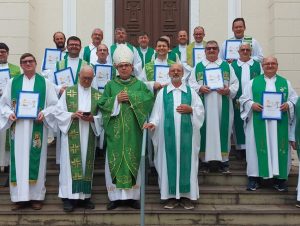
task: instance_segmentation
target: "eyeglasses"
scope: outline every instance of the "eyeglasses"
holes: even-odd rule
[[[218,50],[218,47],[207,47],[204,49],[209,51],[210,50]]]
[[[68,44],[69,47],[73,47],[71,46],[76,47],[80,47],[80,44]]]
[[[121,68],[125,67],[126,68],[131,67],[131,64],[120,64],[116,67]]]
[[[0,50],[0,54],[7,54],[7,51],[5,50]]]
[[[21,64],[31,64],[35,62],[34,60],[23,60],[22,59]]]
[[[96,51],[101,52],[107,52],[107,49],[99,49]]]
[[[248,49],[240,49],[240,51],[244,51],[249,52],[252,50]]]

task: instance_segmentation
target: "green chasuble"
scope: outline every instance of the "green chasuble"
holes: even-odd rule
[[[147,80],[148,81],[154,81],[154,60],[150,62],[145,65],[145,69]],[[171,59],[167,59],[167,63],[169,67],[170,66],[174,64],[175,64],[175,62],[170,60]]]
[[[222,156],[226,156],[229,152],[228,147],[228,138],[229,116],[229,97],[224,95],[222,95],[221,120],[220,127],[219,132],[220,130],[220,139]],[[195,77],[196,75],[196,80],[199,84],[203,84],[205,85],[204,81],[206,80],[204,79],[205,73],[205,67],[201,61],[198,65],[197,63]],[[224,84],[229,84],[230,80],[230,71],[229,64],[226,62],[224,60],[220,66],[223,76]],[[206,122],[204,121],[203,125],[201,128],[201,141],[200,152],[204,153],[205,152],[206,144]],[[200,96],[202,100],[204,106],[205,108],[205,99],[203,94]]]
[[[149,63],[150,62],[151,62],[152,57],[154,53],[155,52],[153,48],[149,47],[148,46],[147,51],[145,55],[145,59],[140,47],[138,47],[137,50],[142,61],[142,68],[144,68],[145,64]]]
[[[164,127],[165,147],[166,157],[168,176],[169,190],[169,194],[176,195],[176,180],[177,176],[176,169],[177,164],[176,143],[175,127],[174,114],[174,105],[173,92],[167,93],[167,85],[163,89],[163,94],[164,118]],[[190,114],[181,114],[180,137],[180,161],[179,189],[180,193],[186,193],[190,192],[190,178],[191,166],[192,144],[193,129]],[[187,93],[181,91],[181,104],[186,104],[191,106],[191,88],[187,85]]]
[[[129,81],[122,81],[119,76],[108,82],[105,87],[104,92],[98,104],[102,113],[103,119],[103,124],[107,141],[107,157],[112,180],[118,189],[131,189],[136,183],[140,163],[142,142],[142,128],[145,121],[152,108],[154,99],[153,94],[147,88],[145,84],[137,79],[133,76],[131,76]],[[120,113],[116,116],[111,116],[114,105],[115,99],[121,91],[127,91],[129,98],[129,102],[124,102],[120,104]]]
[[[253,111],[253,124],[258,162],[259,176],[265,178],[269,178],[268,157],[268,145],[267,141],[266,120],[262,119],[260,112]],[[282,112],[282,119],[277,121],[277,138],[273,137],[270,139],[276,139],[278,144],[279,177],[277,178],[284,179],[288,179],[288,171],[287,167],[288,163],[289,139],[288,134],[289,130],[288,125],[288,112]],[[253,100],[254,102],[262,104],[262,95],[265,90],[266,84],[263,74],[254,78],[252,86]],[[286,79],[276,74],[276,83],[275,81],[276,92],[280,92],[283,93],[283,103],[287,101],[289,91],[288,90],[288,84]]]
[[[181,53],[179,49],[179,46],[175,46],[177,47],[173,48],[171,52],[174,54],[177,54],[180,60],[181,60]]]
[[[74,84],[77,84],[78,83],[78,79],[79,73],[82,67],[82,66],[87,65],[88,65],[88,62],[84,61],[86,60],[79,59],[78,67],[77,68],[76,75],[72,75],[74,76]],[[68,58],[66,58],[56,63],[56,69],[58,70],[62,70],[67,68],[68,66]]]
[[[293,120],[296,120],[295,133],[296,148],[298,156],[299,159],[300,157],[300,98],[298,98],[295,108],[295,119]]]
[[[43,134],[43,123],[39,123],[35,120],[33,121],[32,136],[32,141],[30,149],[29,168],[29,177],[28,179],[30,183],[36,183],[38,176],[39,172],[40,158],[42,148]],[[38,107],[39,112],[43,110],[45,106],[46,94],[46,83],[45,78],[38,74],[35,74],[35,80],[33,92],[39,93],[39,109]],[[13,123],[10,129],[11,138],[10,142],[11,160],[11,172],[10,179],[12,186],[17,184],[16,174],[15,157],[15,135],[14,137],[15,129],[15,123]],[[24,74],[13,77],[11,88],[11,105],[14,109],[18,99],[19,92],[21,92],[23,83]],[[30,118],[26,120],[31,120]]]
[[[70,128],[68,132],[69,154],[70,158],[70,165],[72,177],[72,193],[78,193],[91,194],[94,167],[95,145],[95,136],[91,127],[89,124],[89,130],[85,169],[85,176],[83,173],[81,151],[79,125],[79,120],[73,120],[71,124]],[[66,92],[66,100],[68,112],[76,112],[78,109],[78,85],[76,85],[71,87],[67,87]],[[97,103],[102,95],[95,89],[91,87],[91,100],[86,100],[91,102],[91,111],[92,115],[96,115],[98,111]]]
[[[193,62],[194,62],[193,59],[193,50],[195,47],[195,42],[193,42],[187,46],[186,52],[187,64],[192,67],[194,67]],[[206,41],[202,41],[203,47],[204,49],[206,45]]]
[[[233,98],[234,116],[234,126],[236,134],[237,144],[242,145],[240,144],[245,144],[245,137],[243,125],[243,121],[240,116],[240,110],[239,99],[242,94],[242,89],[245,87],[242,87],[242,67],[237,65],[237,60],[234,60],[231,64],[239,81],[239,88],[237,93],[234,99]],[[254,62],[250,67],[250,80],[254,78],[259,75],[260,75],[261,71],[260,63],[259,62],[254,60]]]

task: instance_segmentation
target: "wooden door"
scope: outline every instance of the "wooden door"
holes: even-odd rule
[[[128,36],[128,41],[137,47],[137,37],[139,32],[144,31],[148,33],[150,37],[150,45],[154,46],[155,42],[160,36],[165,35],[169,36],[171,40],[171,46],[173,47],[177,45],[177,34],[179,30],[186,30],[189,34],[189,0],[115,0],[115,27],[123,27],[126,29]]]

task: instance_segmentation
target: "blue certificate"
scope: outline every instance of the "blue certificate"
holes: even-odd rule
[[[39,93],[35,92],[27,91],[21,91],[18,96],[17,104],[16,109],[16,116],[19,120],[20,118],[27,119],[36,119],[38,115],[39,103]]]
[[[56,84],[60,86],[67,86],[67,87],[75,85],[74,84],[74,79],[73,74],[70,66],[65,69],[54,72],[55,80]]]
[[[94,67],[95,73],[95,77],[97,82],[98,90],[103,90],[108,81],[110,81],[112,78],[112,69],[113,71],[112,65],[95,65]]]
[[[170,83],[171,81],[169,75],[169,66],[167,65],[154,65],[154,81],[159,82],[161,84],[165,85]]]
[[[225,58],[226,60],[233,59],[239,59],[239,55],[238,51],[241,43],[242,43],[242,40],[226,40],[225,53]]]
[[[205,85],[209,87],[212,90],[216,90],[220,88],[224,88],[224,82],[221,68],[211,68],[209,69],[205,69],[204,74],[204,79]]]
[[[0,69],[0,96],[2,95],[5,88],[10,79],[10,73],[9,69]]]
[[[45,51],[44,55],[44,59],[43,63],[42,70],[52,69],[54,71],[56,67],[56,62],[60,61],[61,59],[62,54],[61,50],[57,49],[46,48]]]
[[[281,113],[280,106],[282,105],[283,101],[283,93],[279,92],[263,92],[262,98],[263,108],[262,115],[262,119],[269,120],[281,120],[282,116],[282,111]]]
[[[193,66],[195,66],[204,59],[205,59],[205,48],[193,48]]]

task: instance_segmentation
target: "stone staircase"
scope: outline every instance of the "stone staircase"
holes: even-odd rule
[[[223,175],[219,173],[199,174],[200,192],[200,197],[194,210],[185,210],[180,207],[170,210],[163,209],[160,200],[159,190],[157,184],[157,177],[153,173],[149,176],[146,188],[145,225],[149,226],[160,225],[192,226],[205,225],[300,225],[300,209],[295,207],[297,178],[298,174],[298,167],[293,166],[289,179],[289,191],[281,193],[275,190],[271,186],[252,192],[246,191],[247,179],[245,173],[246,163],[231,157],[230,161],[232,174],[228,175]],[[140,224],[140,212],[126,207],[121,207],[111,211],[106,211],[107,197],[104,176],[104,160],[103,156],[96,159],[95,168],[94,185],[92,199],[96,206],[94,210],[77,209],[71,213],[67,213],[63,212],[61,200],[57,197],[58,191],[58,168],[55,164],[54,148],[50,146],[49,151],[47,171],[47,180],[46,184],[47,190],[46,198],[43,209],[39,211],[34,211],[29,208],[19,211],[10,211],[11,205],[9,194],[9,189],[0,187],[0,225],[36,226],[37,225],[61,226],[66,225],[106,225],[104,226],[113,225],[132,226]],[[0,182],[4,180],[6,174],[0,174]]]

